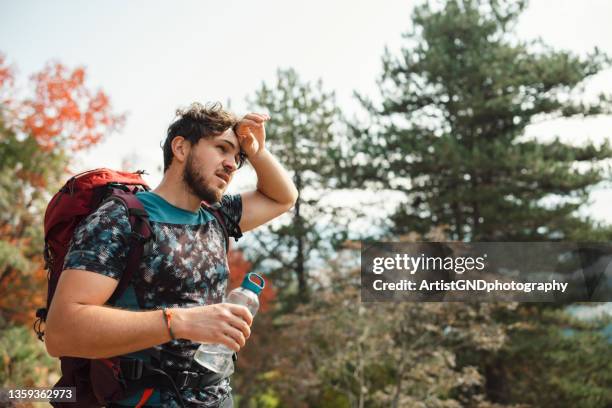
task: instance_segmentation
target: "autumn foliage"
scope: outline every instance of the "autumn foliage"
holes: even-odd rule
[[[6,90],[14,86],[14,77],[11,69],[6,63],[5,57],[0,53],[0,93],[0,101],[3,105],[7,103],[9,99],[8,95],[5,95]]]
[[[71,69],[58,62],[49,63],[40,71],[30,76],[29,91],[16,88],[15,69],[7,63],[6,57],[0,53],[0,297],[0,322],[10,322],[30,325],[34,317],[34,310],[44,304],[46,296],[46,274],[42,257],[42,219],[45,206],[52,192],[65,176],[72,152],[89,148],[101,142],[107,134],[123,126],[124,116],[113,112],[108,96],[101,90],[92,90],[86,83],[86,70],[82,67]]]
[[[30,132],[44,149],[52,149],[59,145],[72,151],[86,149],[100,142],[107,133],[115,129],[124,122],[124,116],[112,114],[108,96],[101,90],[93,91],[85,86],[85,70],[82,66],[71,70],[60,63],[53,63],[47,65],[43,70],[35,74],[31,78],[35,88],[35,96],[24,101],[23,108],[23,122],[24,130]]]

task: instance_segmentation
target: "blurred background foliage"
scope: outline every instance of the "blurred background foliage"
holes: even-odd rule
[[[263,83],[248,99],[251,109],[270,112],[269,146],[291,173],[301,193],[293,212],[255,232],[230,254],[231,286],[236,286],[250,269],[266,274],[274,286],[266,291],[247,347],[241,352],[233,382],[238,407],[612,407],[612,338],[610,317],[580,319],[564,305],[501,303],[426,303],[366,304],[359,301],[359,240],[373,238],[411,242],[420,240],[501,241],[573,240],[610,242],[612,227],[578,214],[593,187],[609,179],[610,144],[566,143],[554,138],[545,141],[524,137],[528,125],[560,117],[610,115],[612,95],[604,93],[589,102],[581,92],[585,80],[610,66],[610,57],[596,50],[583,57],[517,38],[513,28],[527,2],[510,0],[445,0],[434,6],[426,1],[415,8],[401,51],[387,50],[382,60],[378,99],[356,94],[366,114],[359,120],[345,118],[332,92],[320,82],[303,81],[294,69],[279,69],[274,83]],[[59,366],[32,333],[35,309],[45,303],[46,277],[42,259],[42,220],[46,203],[69,173],[73,153],[94,145],[122,127],[126,117],[114,111],[106,93],[86,86],[86,68],[69,68],[53,62],[31,77],[29,90],[15,89],[14,68],[0,57],[0,386],[50,386],[57,380]],[[340,190],[352,198],[362,193],[378,196],[389,190],[403,194],[389,215],[382,210],[384,204],[349,205],[333,196]],[[365,217],[377,228],[356,230],[355,222]]]

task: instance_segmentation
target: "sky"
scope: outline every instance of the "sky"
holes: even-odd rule
[[[241,115],[247,112],[246,96],[253,95],[263,82],[272,83],[278,68],[295,68],[304,81],[322,79],[325,90],[336,92],[338,103],[348,114],[358,109],[352,92],[376,96],[376,79],[381,71],[381,56],[385,47],[398,52],[402,43],[401,34],[407,31],[414,1],[385,0],[237,1],[87,1],[0,1],[0,50],[17,69],[18,78],[24,79],[54,59],[71,67],[86,66],[87,84],[93,88],[101,88],[109,95],[116,112],[127,112],[127,122],[121,132],[110,136],[104,143],[77,157],[75,170],[102,167],[118,168],[124,159],[151,173],[146,179],[154,186],[161,180],[160,166],[162,158],[160,144],[177,108],[195,101],[230,101],[232,110]],[[551,46],[584,55],[595,47],[612,55],[612,0],[533,0],[516,27],[519,37],[525,39],[540,37]],[[529,127],[529,135],[545,138],[555,136],[574,143],[590,140],[601,141],[612,136],[612,117],[601,117],[588,120],[557,121]],[[612,195],[609,186],[600,188],[592,195],[593,203],[584,213],[612,223]],[[588,82],[587,91],[590,95],[603,91],[612,92],[612,72],[607,70]],[[237,177],[235,189],[239,190],[254,184],[254,175],[247,170]]]

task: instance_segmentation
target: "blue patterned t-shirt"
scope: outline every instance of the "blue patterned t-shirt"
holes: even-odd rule
[[[195,213],[174,206],[153,192],[141,192],[136,195],[148,213],[154,238],[147,244],[137,273],[132,276],[131,282],[123,296],[113,305],[132,310],[153,310],[165,307],[191,307],[224,302],[229,273],[223,228],[215,217],[202,207]],[[85,219],[76,230],[64,263],[64,269],[78,269],[99,273],[119,280],[126,266],[128,247],[128,236],[131,230],[126,208],[116,201],[108,201]],[[206,372],[193,358],[199,344],[182,338],[155,347],[161,357],[162,369],[184,370]],[[231,394],[228,378],[218,384],[198,389],[185,388],[181,391],[183,399],[188,406],[213,407]],[[237,239],[242,235],[238,225],[242,214],[242,203],[240,195],[227,195],[221,200],[219,209],[230,236]],[[156,391],[147,402],[147,406],[179,407],[175,397],[169,390]],[[135,406],[142,393],[120,403]],[[146,353],[133,353],[129,356],[150,360]]]

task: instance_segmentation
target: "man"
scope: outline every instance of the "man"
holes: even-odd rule
[[[230,236],[235,238],[289,210],[295,203],[298,193],[288,174],[266,148],[264,126],[269,116],[252,113],[239,120],[218,105],[192,104],[188,109],[176,112],[179,118],[169,126],[164,147],[164,178],[155,190],[137,194],[149,216],[154,238],[146,250],[139,268],[125,293],[113,307],[105,305],[115,289],[124,270],[127,253],[126,238],[130,228],[125,208],[112,200],[105,203],[85,220],[75,232],[47,318],[46,337],[47,350],[53,356],[69,356],[93,359],[127,355],[149,361],[143,351],[157,349],[162,370],[172,373],[184,371],[199,373],[207,371],[192,359],[200,343],[220,343],[238,352],[249,338],[252,316],[244,306],[223,303],[229,273],[223,228],[215,216],[200,206],[201,202],[216,203]],[[230,380],[226,378],[214,384],[180,390],[186,406],[213,407],[232,407]],[[246,154],[259,179],[255,191],[233,196],[223,195]],[[178,406],[177,397],[168,389],[157,390],[147,398],[146,406]],[[124,406],[143,405],[141,394],[118,403]]]

